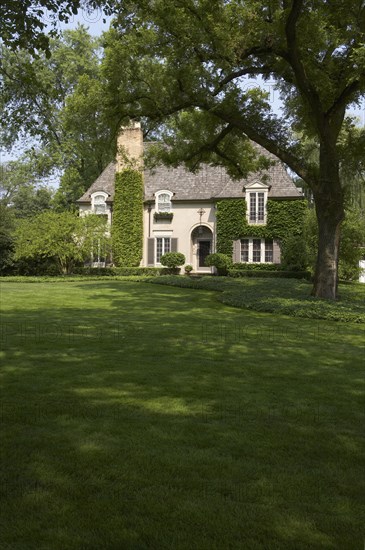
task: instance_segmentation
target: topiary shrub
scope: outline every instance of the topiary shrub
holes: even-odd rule
[[[205,265],[211,267],[216,267],[218,276],[223,276],[227,275],[228,270],[232,265],[232,261],[231,257],[225,254],[221,253],[214,253],[207,256],[205,260]]]
[[[193,266],[189,264],[185,266],[184,269],[186,274],[189,275],[193,269]]]
[[[161,256],[160,262],[161,264],[169,269],[171,273],[178,273],[181,271],[180,270],[179,266],[183,265],[185,262],[185,258],[184,254],[177,252],[170,252]]]

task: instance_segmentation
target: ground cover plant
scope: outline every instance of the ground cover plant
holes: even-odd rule
[[[270,280],[257,278],[247,279],[232,279],[228,277],[212,277],[186,278],[171,276],[143,279],[150,283],[197,289],[218,290],[217,299],[226,304],[231,306],[259,311],[310,319],[323,319],[346,322],[365,323],[365,285],[360,283],[356,284],[340,284],[338,301],[322,300],[310,296],[310,283],[306,280],[300,280],[275,278]]]
[[[116,280],[90,281],[80,279],[68,282],[1,283],[1,449],[0,454],[1,548],[29,550],[164,549],[348,549],[361,548],[363,520],[363,455],[362,451],[364,342],[365,330],[361,324],[292,318],[230,307],[217,301],[217,292]],[[217,284],[212,277],[205,286]]]

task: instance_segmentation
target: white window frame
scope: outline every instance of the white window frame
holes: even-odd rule
[[[261,182],[255,181],[245,187],[247,208],[247,221],[249,225],[265,225],[267,222],[267,205],[269,186]],[[258,218],[259,214],[259,197],[261,200],[261,194],[263,197],[263,218],[259,220]],[[251,217],[251,203],[253,198],[255,198],[255,216],[253,220]]]
[[[155,193],[155,210],[157,213],[162,212],[172,212],[172,205],[171,201],[173,194],[171,191],[165,190],[161,190]],[[163,210],[159,210],[159,197],[164,194],[169,196],[169,201],[165,204],[168,204],[168,208]]]
[[[269,239],[253,237],[246,237],[240,240],[240,263],[251,263],[264,264],[262,263],[270,264],[274,264],[274,250],[273,252],[274,244],[274,239]],[[253,245],[255,240],[260,241],[260,261],[253,261],[253,253],[254,252]],[[272,261],[266,261],[266,241],[271,241],[272,245]],[[241,241],[248,241],[248,261],[242,260],[242,250],[243,242]]]
[[[94,213],[98,215],[107,215],[108,213],[108,208],[106,202],[107,197],[108,199],[108,194],[102,191],[97,191],[91,195],[91,207],[92,213]],[[103,204],[102,203],[101,201],[96,202],[97,197],[100,197],[98,196],[103,197],[104,201],[103,202],[105,207],[104,212],[96,212],[95,206]]]
[[[159,235],[155,236],[155,251],[154,249],[155,255],[155,265],[156,265],[160,266],[161,264],[157,259],[157,243],[158,239],[162,239],[162,251],[161,256],[169,252],[171,252],[171,244],[172,237],[169,235]],[[169,244],[170,245],[166,246],[166,242],[167,238],[169,240]],[[167,248],[168,250],[165,249]]]

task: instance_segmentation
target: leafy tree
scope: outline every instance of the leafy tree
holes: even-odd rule
[[[28,161],[24,159],[18,159],[20,160],[7,162],[0,165],[0,200],[2,204],[6,206],[10,205],[21,189],[25,187],[33,187],[37,181],[37,176],[33,165]]]
[[[185,161],[189,168],[209,159],[226,165],[232,174],[240,175],[247,171],[244,160],[253,156],[252,140],[275,155],[308,184],[314,197],[319,228],[318,248],[313,296],[335,299],[337,289],[340,230],[344,215],[344,187],[340,172],[341,161],[348,155],[358,163],[359,139],[355,137],[354,148],[339,146],[340,130],[346,122],[345,114],[347,106],[360,100],[365,90],[365,47],[363,41],[365,6],[363,0],[279,0],[243,2],[236,0],[185,0],[143,1],[126,0],[120,5],[114,29],[107,39],[105,74],[109,81],[110,100],[120,121],[125,117],[145,117],[156,122],[164,121],[167,125],[167,135],[173,147],[169,156],[165,154],[165,162],[172,164]],[[284,106],[283,117],[272,113],[267,95],[260,89],[245,88],[245,78],[258,76],[275,81]],[[309,159],[300,139],[294,137],[294,130],[300,137],[313,138],[318,142],[319,154],[318,163]]]
[[[48,56],[51,54],[49,44],[49,35],[53,36],[57,35],[56,28],[57,21],[66,22],[71,18],[73,14],[77,14],[78,10],[81,6],[90,10],[96,7],[100,3],[95,1],[67,0],[43,0],[39,1],[31,0],[23,0],[19,2],[15,0],[2,0],[0,7],[1,37],[4,44],[14,50],[21,48],[27,49],[30,53],[35,54],[41,50],[45,51]],[[49,23],[51,26],[51,30],[46,29]]]
[[[39,146],[30,150],[31,157],[37,161],[38,169],[43,176],[62,171],[61,184],[56,197],[57,208],[73,208],[74,202],[101,172],[113,156],[111,142],[113,137],[103,113],[103,86],[100,68],[100,40],[89,35],[85,27],[80,26],[76,29],[64,32],[62,38],[51,40],[50,47],[52,57],[48,59],[43,53],[37,59],[33,59],[29,53],[23,50],[15,52],[4,48],[3,62],[0,71],[3,77],[0,105],[4,114],[0,122],[4,147],[11,149],[19,140],[27,144],[37,140]]]
[[[58,213],[50,211],[42,213],[32,218],[20,220],[15,233],[15,259],[54,258],[63,274],[70,274],[75,264],[90,257],[94,239],[107,239],[105,220],[93,214],[82,219],[69,212]]]
[[[0,274],[3,274],[7,272],[11,266],[13,262],[13,258],[14,242],[13,236],[14,226],[14,216],[12,211],[4,204],[0,202]]]
[[[7,206],[12,210],[16,217],[27,217],[32,216],[44,210],[51,208],[53,197],[53,190],[45,186],[39,185],[40,176],[37,172],[37,168],[31,160],[24,157],[16,161],[11,161],[0,166],[0,200],[3,205]]]
[[[343,280],[358,280],[360,273],[359,263],[363,254],[363,247],[365,243],[365,217],[363,212],[356,208],[347,208],[345,214],[345,219],[341,228],[341,235],[339,257],[339,278]],[[316,253],[318,246],[318,224],[315,213],[315,209],[311,208],[306,211],[303,227],[303,236],[300,237],[292,236],[284,243],[282,251],[282,263],[288,269],[301,270],[310,269],[314,275],[315,267]]]

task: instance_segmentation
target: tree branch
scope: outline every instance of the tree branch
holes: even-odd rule
[[[297,24],[301,14],[303,6],[303,0],[292,0],[291,10],[288,16],[285,27],[285,31],[287,43],[287,52],[282,54],[284,57],[291,66],[295,75],[298,87],[308,102],[311,108],[315,110],[317,116],[317,120],[320,120],[322,111],[323,111],[320,98],[317,92],[307,77],[305,70],[301,61],[298,49],[297,32]]]

